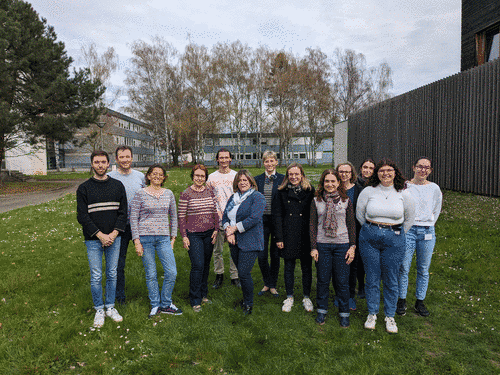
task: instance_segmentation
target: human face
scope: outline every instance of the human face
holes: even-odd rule
[[[165,179],[165,175],[162,169],[156,167],[155,169],[154,167],[150,174],[147,175],[147,177],[153,187],[159,187],[163,183]]]
[[[290,183],[294,186],[298,185],[302,180],[302,175],[301,170],[297,167],[293,167],[288,170],[288,178]]]
[[[414,174],[415,179],[422,180],[426,180],[427,178],[430,174],[432,172],[431,163],[429,160],[425,159],[420,159],[413,168]]]
[[[206,180],[206,175],[204,170],[200,169],[196,169],[194,172],[193,177],[193,181],[195,186],[199,188],[201,188],[204,184]]]
[[[395,171],[393,167],[388,165],[383,165],[378,171],[378,176],[380,181],[382,185],[388,187],[388,186],[392,186],[394,181],[395,175]]]
[[[117,163],[120,170],[126,171],[130,170],[132,162],[132,155],[131,151],[126,149],[127,150],[122,150],[118,151],[117,156]]]
[[[107,156],[101,155],[94,156],[94,157],[92,161],[92,168],[95,174],[96,179],[97,178],[103,178],[106,174],[107,170],[109,166],[109,162],[106,157]]]
[[[324,186],[324,190],[328,193],[332,193],[336,192],[340,184],[340,182],[335,175],[331,174],[327,174],[325,177],[323,185]]]
[[[362,165],[361,170],[362,177],[365,179],[369,179],[373,174],[375,167],[375,165],[369,161],[367,161]]]
[[[223,169],[228,168],[232,160],[229,152],[227,152],[223,151],[225,152],[220,152],[217,160],[219,167]]]
[[[275,158],[269,157],[270,158],[266,158],[263,163],[266,171],[269,175],[273,174],[276,168],[278,162],[277,161]]]
[[[239,178],[238,184],[238,188],[241,193],[244,193],[250,189],[251,185],[250,181],[249,180],[245,175],[241,175]]]
[[[350,166],[348,165],[340,165],[338,169],[342,183],[346,184],[349,183],[352,177],[352,170]]]

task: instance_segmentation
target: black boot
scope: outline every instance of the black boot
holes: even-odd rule
[[[420,315],[420,316],[425,317],[429,316],[430,314],[423,302],[423,300],[417,300],[415,304],[415,312]]]
[[[213,288],[216,289],[220,288],[223,282],[224,275],[222,274],[216,274],[216,278],[213,285]]]

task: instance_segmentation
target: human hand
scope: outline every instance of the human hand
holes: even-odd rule
[[[317,249],[313,249],[310,253],[311,257],[317,262],[319,258],[319,253]]]
[[[284,243],[282,242],[277,242],[276,244],[279,249],[283,249],[284,247]]]
[[[190,242],[188,237],[183,237],[183,247],[189,251]]]
[[[351,264],[354,259],[355,250],[355,246],[351,246],[347,252],[346,251],[345,259],[347,259],[346,264]]]
[[[228,242],[232,245],[235,245],[236,243],[236,238],[234,234],[232,234],[228,236],[227,237]]]
[[[141,257],[143,256],[144,249],[143,248],[142,244],[138,241],[136,242],[134,242],[136,250],[136,254]]]
[[[217,238],[218,232],[219,231],[215,230],[214,231],[211,237],[212,238],[212,242],[210,243],[215,244]]]

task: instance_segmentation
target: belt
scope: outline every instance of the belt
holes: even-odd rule
[[[379,224],[373,223],[369,221],[366,221],[366,225],[367,224],[371,226],[374,226],[385,229],[397,230],[401,230],[402,226],[402,224],[391,225]]]

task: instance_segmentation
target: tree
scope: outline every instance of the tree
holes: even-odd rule
[[[333,87],[335,93],[335,97],[339,107],[339,114],[343,120],[347,119],[349,115],[363,108],[390,98],[389,90],[392,88],[392,75],[390,67],[387,63],[381,63],[378,68],[369,68],[366,64],[366,60],[364,55],[348,49],[344,51],[337,48],[334,53],[333,64],[334,72],[333,76],[334,80]]]
[[[105,91],[100,81],[91,79],[88,69],[75,70],[70,74],[69,69],[72,59],[66,55],[64,44],[56,41],[57,37],[53,28],[47,24],[45,19],[41,19],[29,4],[19,0],[1,0],[0,5],[0,76],[0,149],[0,164],[7,150],[18,146],[23,142],[33,145],[48,139],[64,143],[72,140],[76,130],[87,127],[91,123],[95,121],[101,109],[97,103]]]

